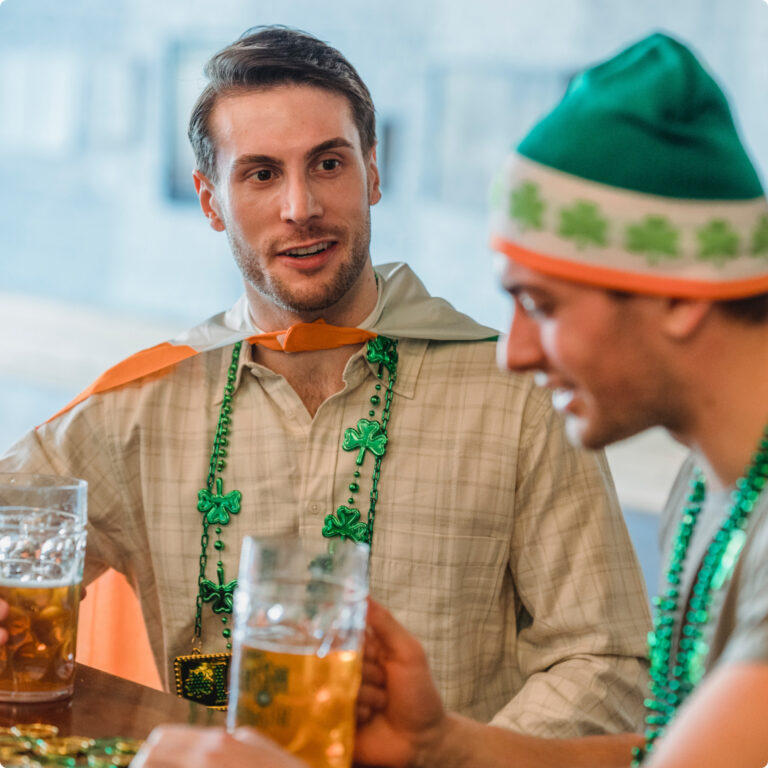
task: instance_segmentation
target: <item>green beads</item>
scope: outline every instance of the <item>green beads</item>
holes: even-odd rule
[[[240,513],[241,493],[237,489],[224,494],[221,473],[226,466],[225,458],[228,450],[233,397],[242,342],[234,345],[212,448],[206,485],[198,494],[198,511],[202,513],[201,553],[199,560],[198,593],[196,599],[194,635],[198,641],[202,636],[202,607],[204,602],[210,603],[214,614],[231,614],[233,593],[236,586],[236,580],[226,581],[222,559],[217,561],[218,584],[205,577],[208,558],[209,527],[213,525],[217,538],[222,532],[222,526],[229,524],[231,515]],[[218,537],[212,546],[220,554],[225,548],[224,542]],[[226,639],[232,631],[225,627],[222,633]],[[226,624],[228,615],[222,615],[222,623]]]
[[[355,500],[351,495],[347,500],[349,508],[339,507],[335,515],[326,516],[321,534],[327,538],[338,537],[364,541],[370,545],[372,540],[380,474],[388,440],[387,431],[390,416],[394,385],[396,381],[398,360],[397,341],[381,336],[367,342],[366,357],[370,363],[378,364],[376,379],[381,380],[385,369],[389,373],[380,423],[363,419],[358,420],[356,427],[345,429],[342,445],[343,451],[359,450],[355,465],[362,465],[367,454],[372,454],[374,461],[367,522],[360,520],[360,511],[353,507]],[[361,485],[357,481],[362,472],[356,468],[353,473],[354,480],[347,485],[351,493],[358,493]],[[381,395],[375,394],[368,399],[374,408],[382,403]],[[376,392],[382,391],[382,384],[376,382],[375,387]],[[371,419],[377,414],[373,408],[367,413]]]
[[[666,574],[667,587],[664,595],[654,598],[654,629],[649,635],[650,677],[650,697],[645,700],[646,715],[645,749],[633,749],[632,766],[640,766],[644,757],[652,752],[653,744],[661,735],[679,707],[703,677],[709,648],[703,637],[705,629],[711,618],[710,606],[716,593],[730,578],[746,539],[745,528],[768,478],[768,427],[766,427],[758,449],[745,476],[738,480],[729,507],[717,532],[710,543],[693,586],[690,604],[681,616],[679,584],[690,542],[706,496],[705,482],[702,473],[696,471],[671,551]],[[680,640],[673,655],[673,637],[678,621]]]

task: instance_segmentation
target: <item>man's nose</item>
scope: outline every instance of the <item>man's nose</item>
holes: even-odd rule
[[[284,189],[281,211],[281,218],[285,221],[301,224],[305,223],[311,219],[322,216],[323,209],[319,199],[310,181],[301,174],[287,179]]]
[[[522,308],[516,303],[508,334],[501,342],[505,344],[505,349],[499,354],[499,361],[510,371],[521,372],[535,370],[546,370],[546,356],[541,345],[540,330],[538,324],[526,314]]]

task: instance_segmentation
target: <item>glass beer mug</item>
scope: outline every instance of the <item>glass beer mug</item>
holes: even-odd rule
[[[296,538],[244,538],[238,583],[234,599],[235,623],[228,717],[229,729],[243,725],[254,726],[314,768],[349,768],[352,759],[356,700],[362,674],[362,644],[366,616],[368,545],[345,541],[329,542],[320,540],[315,547]]]
[[[0,646],[0,702],[37,702],[64,698],[72,695],[74,682],[76,633],[86,538],[86,506],[87,482],[78,479],[28,474],[0,474],[0,598],[9,604],[8,617],[0,623],[8,632],[7,644]]]

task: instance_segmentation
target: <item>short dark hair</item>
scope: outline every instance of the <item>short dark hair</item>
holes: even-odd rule
[[[714,306],[725,315],[733,319],[747,324],[756,325],[768,322],[768,292],[753,296],[727,300],[714,300]],[[633,296],[638,295],[625,291],[609,289],[608,293],[616,300],[625,300]]]
[[[760,324],[768,321],[768,292],[750,297],[720,301],[715,304],[722,312],[733,319],[741,321],[748,324]]]
[[[215,54],[205,65],[204,72],[209,81],[199,97],[191,113],[188,134],[199,170],[212,181],[216,181],[216,148],[210,131],[210,118],[218,96],[288,84],[310,85],[341,94],[348,99],[359,134],[363,151],[368,152],[376,143],[375,112],[370,93],[355,69],[338,50],[306,32],[282,26],[263,26],[249,29],[236,41]]]

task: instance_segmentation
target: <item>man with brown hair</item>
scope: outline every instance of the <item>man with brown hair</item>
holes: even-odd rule
[[[225,232],[244,278],[245,294],[236,305],[172,342],[142,352],[107,373],[74,404],[19,442],[0,463],[0,469],[72,474],[88,479],[90,524],[86,581],[110,565],[126,574],[141,598],[155,657],[168,687],[206,704],[223,706],[239,543],[245,534],[351,538],[371,543],[371,591],[425,642],[441,690],[451,707],[482,720],[550,737],[625,730],[639,724],[647,615],[643,583],[613,494],[604,458],[571,448],[546,397],[527,375],[507,377],[495,368],[494,332],[432,297],[404,263],[373,267],[369,253],[370,207],[380,199],[373,106],[365,84],[338,51],[309,35],[282,27],[252,31],[213,57],[206,70],[210,80],[191,116],[190,135],[199,163],[194,179],[203,212],[215,230]]]
[[[654,35],[575,77],[563,101],[531,131],[505,165],[496,188],[492,246],[504,255],[502,283],[516,304],[512,325],[502,351],[510,371],[536,371],[562,413],[572,440],[594,449],[660,424],[693,451],[671,494],[662,525],[666,565],[650,642],[650,679],[645,732],[551,740],[490,726],[447,711],[434,685],[423,648],[384,608],[372,602],[355,756],[360,764],[406,768],[627,768],[641,763],[649,768],[761,768],[768,762],[768,439],[768,204],[756,173],[738,137],[724,94],[690,51],[668,36]],[[172,730],[154,735],[143,766],[208,767],[210,755],[234,755],[230,767],[258,765],[292,768],[294,759],[268,749],[256,733]]]

